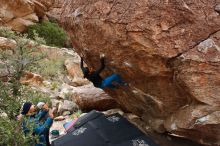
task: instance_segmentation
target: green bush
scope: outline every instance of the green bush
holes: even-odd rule
[[[64,98],[67,100],[73,100],[71,99],[73,95],[73,93],[71,92],[66,93],[64,94]]]
[[[45,39],[47,45],[55,46],[59,47],[63,47],[64,46],[66,41],[67,41],[67,36],[63,29],[58,26],[58,24],[50,22],[43,22],[38,24],[37,24],[30,26],[29,25],[28,32],[28,36],[31,38],[33,38],[35,32],[41,37]]]
[[[27,101],[29,101],[35,105],[37,105],[38,102],[41,102],[48,103],[49,106],[53,105],[52,104],[49,96],[51,95],[44,93],[43,93],[39,91],[34,90],[28,87],[25,87],[23,90],[23,97],[24,95],[23,99],[25,97]]]
[[[63,57],[59,57],[61,58],[47,60],[43,60],[38,62],[38,67],[33,71],[41,75],[42,76],[46,79],[54,79],[54,80],[58,79],[58,78],[61,74],[65,74],[64,66],[65,58]]]
[[[0,27],[0,36],[4,36],[6,37],[13,38],[17,43],[16,48],[12,50],[14,51],[8,50],[4,50],[0,49],[0,62],[1,60],[0,67],[1,69],[5,70],[5,76],[9,77],[9,82],[12,83],[13,93],[15,95],[19,95],[19,87],[21,83],[20,82],[21,77],[25,74],[26,71],[32,71],[37,65],[39,61],[45,58],[45,54],[40,52],[38,48],[42,42],[44,42],[45,41],[34,33],[34,36],[33,36],[35,43],[32,43],[32,46],[30,46],[30,39],[27,39],[27,35],[23,34],[14,33],[10,30],[9,29]]]
[[[30,146],[28,140],[21,131],[20,126],[22,124],[17,121],[8,119],[9,118],[1,118],[0,116],[0,145],[3,146],[16,146],[14,145],[21,146]]]
[[[83,112],[79,109],[71,115],[70,118],[74,119],[75,118],[79,118],[79,117],[82,113]]]
[[[52,90],[54,90],[58,88],[59,87],[59,83],[57,82],[52,82],[51,89]]]
[[[0,133],[0,145],[3,146],[30,146],[36,139],[37,141],[37,137],[33,137],[32,132],[30,132],[25,136],[21,128],[21,121],[17,121],[16,117],[19,113],[19,111],[24,101],[29,101],[36,105],[39,101],[47,103],[51,106],[50,98],[49,100],[48,95],[34,90],[28,87],[24,86],[20,86],[20,92],[21,92],[20,96],[15,96],[10,92],[12,91],[11,87],[12,83],[4,83],[0,81]],[[29,125],[27,124],[28,129],[33,130],[33,125]],[[7,114],[7,116],[1,116],[2,112],[3,113]],[[23,117],[23,120],[27,120],[26,117]]]
[[[2,37],[11,38],[9,39],[14,39],[16,37],[16,33],[10,29],[6,27],[0,27],[0,36]]]
[[[38,93],[22,85],[20,82],[21,77],[24,75],[25,71],[30,71],[38,64],[36,63],[46,56],[43,54],[39,53],[37,47],[45,40],[35,35],[33,37],[35,42],[30,48],[30,40],[26,38],[25,34],[14,33],[14,32],[7,28],[0,27],[0,36],[9,38],[14,39],[17,43],[16,48],[12,51],[6,51],[0,49],[0,68],[5,70],[6,75],[8,78],[8,82],[4,82],[0,81],[0,146],[28,146],[32,145],[31,143],[35,141],[35,137],[33,137],[31,132],[25,137],[21,128],[21,123],[17,121],[16,117],[19,113],[19,111],[24,101],[31,101],[36,104],[38,101],[42,101],[47,102],[48,98],[42,98],[48,96]],[[7,115],[2,117],[2,114]],[[32,129],[30,124],[30,129]],[[26,126],[29,127],[29,125]]]

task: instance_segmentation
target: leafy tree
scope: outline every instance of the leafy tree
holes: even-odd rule
[[[1,72],[2,68],[8,80],[7,82],[0,81],[0,145],[9,146],[31,146],[30,142],[34,142],[35,137],[32,136],[32,132],[29,132],[29,135],[25,136],[24,135],[21,129],[21,123],[18,122],[16,118],[19,112],[20,108],[25,100],[37,102],[39,95],[37,92],[33,92],[30,88],[23,86],[20,82],[21,77],[23,76],[25,72],[33,70],[37,66],[37,62],[45,57],[45,54],[39,53],[38,46],[44,42],[44,40],[35,34],[34,38],[35,42],[29,39],[27,39],[27,35],[23,35],[12,31],[6,28],[0,27],[0,36],[15,40],[17,44],[16,48],[11,50],[0,50],[0,64]],[[32,125],[27,125],[31,130]]]
[[[59,27],[57,23],[47,22],[43,22],[38,24],[37,24],[30,26],[29,25],[28,31],[28,35],[30,38],[34,38],[34,34],[36,33],[41,37],[45,39],[47,45],[55,46],[59,47],[63,47],[64,46],[66,41],[67,41],[67,36],[64,30],[60,27]]]
[[[40,74],[46,78],[49,79],[54,80],[58,80],[59,76],[66,73],[65,70],[64,65],[65,59],[65,55],[64,57],[54,58],[47,60],[43,60],[39,61],[39,68],[36,68],[35,72],[39,73]]]
[[[9,78],[9,82],[11,83],[13,91],[12,91],[15,96],[20,94],[19,92],[19,88],[21,85],[20,81],[21,77],[25,74],[26,71],[30,71],[37,66],[37,62],[45,57],[46,54],[40,53],[38,48],[40,44],[44,43],[44,41],[35,34],[34,38],[35,42],[29,39],[27,39],[27,35],[17,34],[16,34],[10,30],[7,30],[7,28],[0,28],[0,36],[8,37],[10,39],[14,39],[17,43],[16,48],[12,50],[0,50],[0,58],[1,62],[0,67],[4,69],[6,73],[5,73],[8,78]]]

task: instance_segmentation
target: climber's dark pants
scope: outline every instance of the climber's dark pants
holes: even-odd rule
[[[116,86],[112,84],[114,82],[120,85],[123,85],[124,83],[121,78],[118,74],[114,74],[106,78],[102,81],[102,86],[101,87],[102,89],[108,87],[108,88],[112,88],[112,89],[116,88]]]

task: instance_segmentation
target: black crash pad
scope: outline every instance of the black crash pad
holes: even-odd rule
[[[69,130],[67,134],[59,138],[52,142],[52,146],[157,146],[159,145],[155,144],[153,140],[148,137],[126,119],[120,115],[118,114],[114,114],[110,116],[106,116],[103,114],[94,110],[82,117],[77,120],[76,124]]]

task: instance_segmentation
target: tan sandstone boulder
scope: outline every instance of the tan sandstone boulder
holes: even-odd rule
[[[60,21],[63,27],[69,33],[73,45],[77,52],[85,54],[85,60],[88,66],[94,68],[99,65],[99,54],[104,53],[106,56],[106,63],[107,67],[101,76],[106,76],[116,72],[122,76],[125,81],[129,83],[129,87],[119,90],[108,90],[107,92],[115,98],[120,105],[139,116],[152,126],[157,131],[163,127],[168,131],[174,134],[205,144],[213,146],[220,145],[220,140],[219,136],[220,130],[220,94],[220,77],[219,42],[220,18],[218,5],[220,2],[213,0],[200,1],[194,0],[174,0],[170,1],[166,0],[114,0],[95,0],[91,1],[83,0],[66,0],[62,8],[62,16]]]
[[[93,110],[93,109],[102,111],[104,110],[108,110],[113,108],[117,108],[118,106],[118,105],[114,99],[100,89],[98,88],[96,88],[91,84],[83,86],[82,86],[75,88],[75,94],[73,94],[72,98],[74,102],[78,105],[80,109],[85,110]]]
[[[28,84],[33,85],[42,85],[43,83],[43,79],[40,75],[30,72],[26,72],[22,78],[21,78],[20,82],[23,84],[30,85]]]
[[[16,42],[15,40],[10,39],[2,37],[0,37],[0,49],[4,49],[2,50],[8,49],[12,49],[16,48],[17,43]]]
[[[53,0],[53,5],[52,5],[47,13],[47,15],[50,19],[59,20],[61,16],[61,10],[62,6],[64,3],[64,1],[62,0]]]
[[[1,25],[9,27],[16,31],[21,32],[25,31],[27,27],[27,26],[32,25],[37,22],[39,22],[39,19],[43,19],[50,7],[53,3],[53,0],[39,0],[41,1],[33,0],[1,0],[0,5],[0,23]]]

